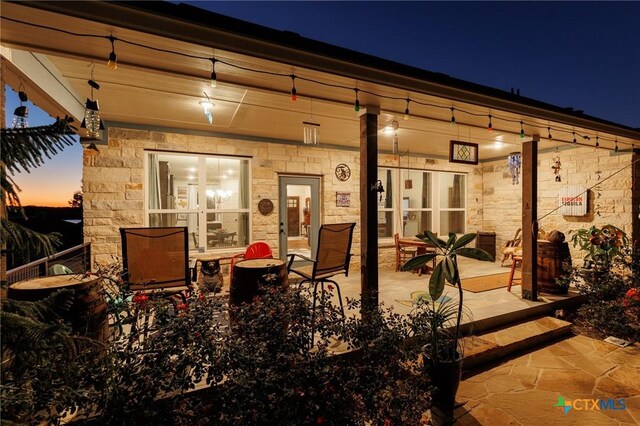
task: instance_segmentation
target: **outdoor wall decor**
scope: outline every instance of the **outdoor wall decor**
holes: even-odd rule
[[[559,212],[564,216],[583,216],[587,214],[588,198],[588,193],[586,187],[579,185],[566,185],[559,191],[558,202],[561,207]]]
[[[258,209],[261,214],[266,216],[266,215],[270,214],[273,210],[274,206],[272,201],[268,199],[261,199],[258,204]]]
[[[477,165],[478,163],[478,144],[468,142],[464,142],[451,140],[450,143],[449,158],[449,162]]]
[[[519,184],[519,179],[521,164],[521,152],[513,152],[508,155],[507,160],[508,165],[510,174],[512,179],[512,184],[515,185]]]
[[[339,181],[346,181],[350,178],[351,171],[348,165],[342,163],[338,165],[337,165],[335,170],[335,174]]]
[[[350,207],[350,192],[336,192],[336,206],[339,207]]]
[[[561,161],[559,156],[556,151],[556,155],[554,159],[553,163],[551,167],[554,171],[555,179],[556,182],[561,182],[560,169],[561,171]]]

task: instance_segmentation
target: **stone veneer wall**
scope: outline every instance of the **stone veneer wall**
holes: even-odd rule
[[[286,145],[174,133],[116,128],[109,128],[109,146],[99,146],[100,153],[96,155],[85,149],[83,162],[84,230],[85,242],[91,242],[94,261],[100,264],[111,263],[121,255],[119,227],[144,226],[144,150],[158,150],[207,154],[252,156],[252,241],[267,241],[277,254],[278,238],[278,210],[265,217],[258,213],[257,204],[261,198],[278,199],[278,173],[321,175],[321,223],[356,222],[352,251],[355,255],[352,263],[354,271],[359,268],[360,235],[359,184],[359,152],[301,145]],[[450,164],[445,160],[436,160],[413,156],[409,161],[410,168],[463,172],[468,173],[467,188],[467,230],[471,232],[482,229],[482,172],[480,167]],[[395,260],[393,241],[381,240],[380,245],[380,264],[393,268]],[[337,181],[334,171],[339,162],[348,164],[352,171],[351,178],[345,182]],[[336,191],[351,192],[351,207],[335,207]],[[398,156],[381,154],[378,161],[381,167],[399,166]],[[408,165],[404,156],[401,161],[403,169]]]
[[[563,182],[557,183],[551,167],[556,154],[554,151],[540,153],[538,160],[538,218],[556,208],[559,189],[565,185],[581,185],[588,188],[597,183],[596,170],[602,171],[602,180],[631,163],[631,153],[616,153],[606,150],[595,151],[588,147],[570,147],[559,152],[562,165],[561,176]],[[562,216],[558,211],[539,222],[539,227],[547,231],[556,229],[564,233],[569,241],[571,230],[609,224],[615,225],[631,236],[632,227],[632,174],[629,166],[616,175],[601,184],[601,190],[590,192],[588,215],[581,217]],[[484,215],[484,229],[497,233],[498,252],[521,225],[521,185],[512,185],[507,165],[506,159],[482,163]],[[584,255],[570,244],[573,264],[579,264]],[[600,216],[594,213],[594,205],[599,205]],[[598,191],[602,195],[596,200]]]

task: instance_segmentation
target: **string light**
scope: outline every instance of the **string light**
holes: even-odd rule
[[[115,51],[115,42],[116,38],[112,35],[110,35],[107,37],[111,44],[112,49],[108,57],[107,66],[113,70],[116,70],[118,67],[117,61],[117,57]]]
[[[215,58],[211,58],[212,66],[212,70],[210,78],[210,86],[213,88],[217,87],[217,75],[215,71],[215,65],[217,61]]]
[[[551,140],[552,138],[551,131],[550,133],[551,128],[549,127],[547,127],[548,133],[548,139]]]
[[[107,65],[113,69],[117,69],[117,56],[115,50],[115,41],[137,47],[167,54],[171,54],[198,60],[206,60],[212,62],[215,67],[215,62],[220,62],[232,68],[278,77],[298,78],[308,82],[324,86],[347,90],[353,90],[357,93],[354,108],[357,113],[360,108],[357,88],[324,82],[310,78],[263,70],[232,63],[222,60],[199,55],[146,45],[111,35],[103,35],[75,32],[44,25],[32,23],[4,16],[0,16],[2,19],[28,26],[60,33],[72,36],[86,38],[107,39],[111,44],[111,51]],[[452,124],[456,124],[454,112],[456,108],[424,102],[416,99],[395,97],[362,90],[375,97],[393,100],[406,100],[406,105],[404,119],[409,119],[409,103],[413,102],[425,106],[444,109],[449,108],[452,112]],[[493,118],[517,124],[517,121],[502,117],[489,114],[479,114],[460,109],[456,110],[459,112],[475,116],[487,116],[490,122]],[[576,132],[562,127],[554,127],[553,131],[573,134],[573,142],[577,143],[576,136],[581,136],[586,140],[590,140],[589,136],[576,134]],[[520,121],[521,126],[520,137],[524,139],[524,124],[533,128],[543,129],[544,127]],[[295,81],[293,81],[292,96],[293,102],[298,98],[295,89]],[[217,79],[211,78],[211,85],[217,84]],[[603,138],[603,140],[614,142],[614,139]],[[212,70],[212,77],[215,77],[215,70]],[[546,127],[550,134],[551,127]]]
[[[487,128],[488,132],[493,132],[492,120],[492,116],[491,114],[487,117],[489,118],[489,122]]]
[[[598,150],[600,146],[599,142],[599,138],[597,135],[596,137],[595,150]]]
[[[296,76],[292,74],[291,76],[292,82],[291,95],[291,99],[294,103],[297,99],[297,91],[295,85],[295,80]]]
[[[455,108],[453,107],[451,107],[451,117],[450,121],[452,125],[456,123],[456,120],[454,112],[455,112]]]
[[[616,137],[614,151],[615,152],[617,153],[619,150],[617,138]]]

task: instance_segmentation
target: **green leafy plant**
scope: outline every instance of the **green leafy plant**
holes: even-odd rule
[[[574,247],[578,247],[585,252],[584,260],[586,266],[594,265],[606,267],[612,257],[620,255],[623,248],[629,244],[628,238],[622,230],[612,225],[606,225],[601,228],[594,226],[587,229],[583,228],[575,231],[571,231],[572,235],[571,240]]]
[[[450,233],[447,241],[440,239],[430,231],[426,231],[421,235],[416,235],[421,240],[435,246],[435,253],[430,253],[414,257],[401,266],[403,271],[418,269],[424,266],[435,258],[439,260],[429,280],[429,295],[433,301],[437,301],[442,295],[444,291],[445,281],[458,289],[458,305],[456,311],[455,329],[453,335],[445,345],[440,344],[431,347],[433,360],[453,360],[459,358],[458,352],[460,333],[460,328],[463,312],[463,292],[460,282],[460,277],[457,257],[460,256],[483,261],[492,261],[491,255],[481,249],[465,247],[476,238],[477,234],[466,234],[457,239],[456,233]],[[432,341],[440,336],[442,328],[440,322],[436,321],[432,324],[438,326],[431,330],[432,336]],[[446,312],[439,312],[450,316],[449,306],[445,305]]]

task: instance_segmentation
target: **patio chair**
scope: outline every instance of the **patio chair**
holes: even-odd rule
[[[344,321],[345,313],[340,288],[337,282],[331,278],[340,274],[348,275],[349,265],[352,254],[350,253],[355,223],[341,223],[337,224],[325,224],[320,227],[317,242],[316,260],[297,253],[289,254],[288,273],[293,273],[303,278],[298,284],[302,285],[308,283],[313,286],[312,323],[314,323],[317,300],[318,286],[320,285],[323,301],[325,292],[325,284],[330,283],[335,286],[340,306],[340,311]],[[296,257],[313,264],[310,266],[293,268]]]
[[[400,242],[399,234],[395,232],[394,236],[395,250],[396,263],[396,267],[395,271],[398,272],[403,264],[410,259],[416,255],[417,251],[417,247],[410,247],[401,245]]]
[[[124,279],[131,291],[149,293],[163,297],[173,297],[178,296],[186,302],[186,292],[191,290],[191,283],[195,269],[189,267],[187,227],[146,227],[144,228],[120,228],[122,243],[122,249],[124,273]]]
[[[507,241],[504,248],[502,250],[503,258],[501,262],[501,266],[503,266],[504,262],[508,259],[513,257],[516,252],[522,250],[521,245],[521,233],[522,229],[518,228],[515,234],[513,239]]]
[[[251,259],[258,259],[273,258],[273,254],[271,248],[267,243],[263,242],[255,242],[248,246],[245,252],[246,253],[234,255],[231,259],[230,268],[229,267],[230,283],[233,279],[233,273],[234,267],[236,263],[242,260]]]

